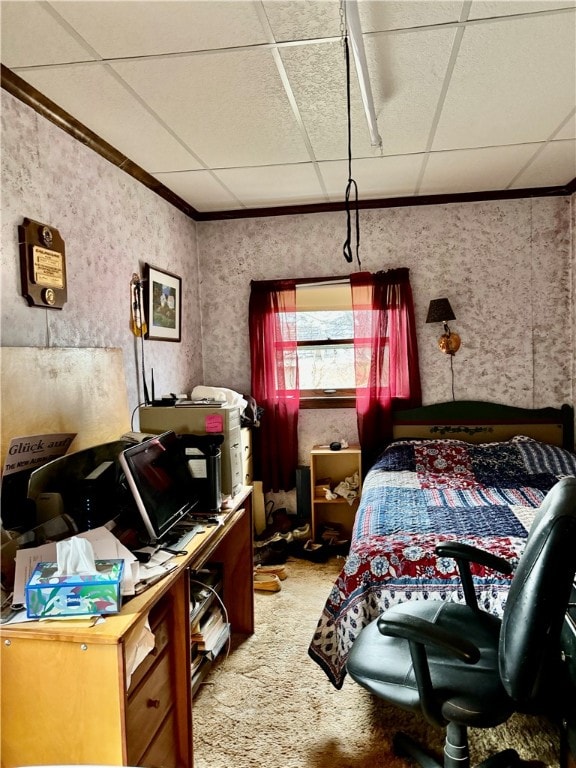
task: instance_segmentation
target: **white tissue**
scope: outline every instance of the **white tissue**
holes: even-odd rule
[[[56,575],[62,576],[74,574],[96,574],[96,567],[93,547],[87,539],[76,536],[63,541],[57,542],[57,563],[58,567]]]

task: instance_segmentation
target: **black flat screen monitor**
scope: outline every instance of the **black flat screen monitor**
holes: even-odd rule
[[[198,503],[198,498],[183,447],[173,430],[162,434],[129,447],[120,454],[119,460],[140,514],[149,542],[154,543],[162,540],[177,523],[195,508]]]

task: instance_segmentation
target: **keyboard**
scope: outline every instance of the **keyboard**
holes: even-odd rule
[[[175,550],[185,550],[196,534],[205,531],[204,526],[199,524],[195,524],[190,527],[188,527],[181,533],[180,537],[174,540],[170,539],[166,543],[166,545]],[[174,533],[178,536],[178,531]]]

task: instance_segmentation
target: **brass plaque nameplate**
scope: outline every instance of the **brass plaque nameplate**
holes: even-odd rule
[[[33,245],[33,274],[34,280],[37,284],[61,289],[64,288],[63,265],[63,254]]]
[[[64,241],[57,230],[47,225],[25,218],[22,225],[18,226],[19,235],[21,270],[22,294],[27,300],[29,305],[61,310],[67,299],[66,269]]]

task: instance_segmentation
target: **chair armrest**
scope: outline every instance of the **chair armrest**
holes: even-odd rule
[[[468,640],[424,619],[407,615],[391,618],[384,614],[379,617],[377,625],[381,634],[389,636],[402,638],[423,645],[434,645],[440,647],[466,663],[471,664],[477,663],[480,657],[480,652],[476,645]]]
[[[438,555],[443,556],[451,557],[457,560],[463,560],[469,563],[472,562],[488,567],[508,575],[513,572],[513,566],[508,560],[470,545],[459,542],[446,542],[437,545],[435,550]]]
[[[438,646],[465,662],[471,664],[476,663],[480,657],[480,650],[468,640],[452,633],[426,620],[407,615],[388,617],[384,613],[378,620],[377,626],[381,634],[406,639],[409,645],[422,711],[426,719],[439,727],[444,727],[446,722],[436,701],[432,684],[426,649],[427,644]]]
[[[459,542],[445,542],[436,546],[435,551],[439,557],[450,557],[456,560],[465,598],[467,605],[475,610],[479,610],[470,567],[470,563],[474,562],[493,569],[505,574],[512,574],[513,566],[503,558],[470,545]]]

